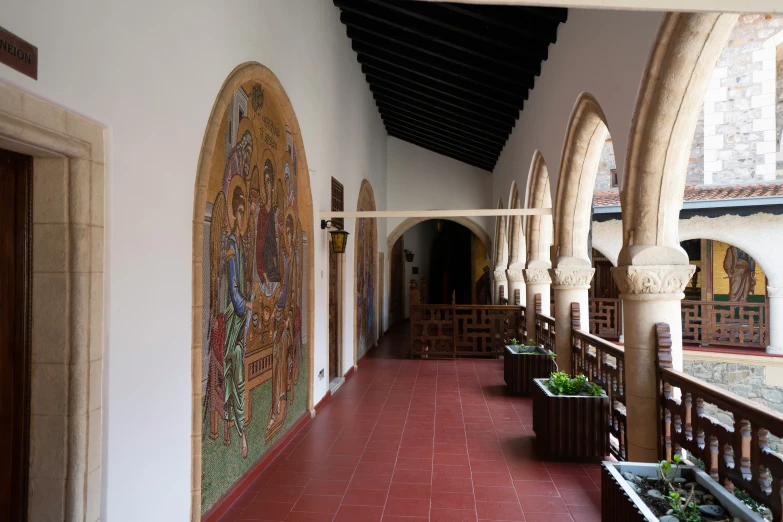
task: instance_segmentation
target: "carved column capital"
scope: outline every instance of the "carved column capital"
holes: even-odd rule
[[[495,269],[493,273],[493,281],[499,282],[503,282],[507,281],[506,273],[504,269]]]
[[[507,280],[513,282],[519,282],[523,281],[523,270],[519,269],[507,269],[506,272]]]
[[[623,298],[634,299],[655,299],[657,295],[667,299],[683,299],[684,291],[696,268],[694,265],[666,265],[632,266],[623,266],[611,269],[613,277],[618,286]]]
[[[524,270],[524,279],[527,284],[551,284],[552,282],[549,272],[549,269],[543,268],[530,268]]]
[[[549,270],[554,288],[580,288],[589,289],[590,285],[595,269],[586,267],[564,267],[562,268],[554,268]]]

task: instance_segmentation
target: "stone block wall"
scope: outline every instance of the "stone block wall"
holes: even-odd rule
[[[783,152],[780,147],[783,136],[783,15],[748,14],[740,16],[714,71],[695,130],[687,171],[686,184],[691,185],[758,183],[783,180]],[[605,191],[611,188],[611,168],[615,168],[614,153],[609,139],[603,151],[594,191]]]
[[[602,150],[594,191],[598,192],[605,191],[612,189],[612,175],[611,170],[617,168],[615,158],[611,137],[608,137]]]
[[[738,356],[731,356],[731,360],[721,361],[714,361],[716,354],[710,354],[709,360],[697,359],[691,359],[692,355],[686,353],[686,358],[683,363],[685,373],[725,389],[750,400],[761,404],[779,412],[783,413],[783,387],[779,386],[779,368],[737,360]],[[733,425],[733,416],[709,404],[704,407],[708,414],[729,425]],[[770,443],[776,447],[781,447],[781,441],[771,437]]]

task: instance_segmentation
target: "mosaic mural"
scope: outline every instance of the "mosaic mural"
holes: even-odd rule
[[[356,300],[355,315],[356,319],[355,328],[356,355],[357,360],[376,342],[376,311],[377,307],[375,302],[377,273],[376,269],[378,256],[376,220],[372,218],[360,218],[356,220],[355,259],[355,280]],[[357,211],[376,211],[373,191],[369,181],[363,180],[357,206]]]
[[[204,282],[203,361],[202,512],[206,511],[244,473],[257,461],[279,435],[303,414],[307,406],[307,383],[306,286],[307,238],[300,217],[298,194],[310,188],[298,174],[298,150],[279,103],[264,85],[252,81],[241,85],[235,92],[222,119],[211,167],[205,214],[203,265]]]

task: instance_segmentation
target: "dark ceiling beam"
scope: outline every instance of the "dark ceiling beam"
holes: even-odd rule
[[[446,110],[455,111],[467,116],[487,122],[493,122],[501,126],[514,125],[518,115],[518,111],[512,115],[508,114],[504,116],[495,112],[483,111],[480,106],[461,103],[457,100],[446,99],[446,96],[440,96],[436,93],[428,92],[422,88],[410,87],[405,85],[401,82],[394,82],[381,78],[368,76],[367,79],[371,87],[378,86],[392,91],[396,91],[399,95],[432,104]]]
[[[528,90],[512,95],[483,86],[470,81],[466,81],[457,76],[433,71],[424,72],[406,67],[402,67],[392,63],[380,60],[358,53],[357,57],[359,62],[366,67],[423,83],[430,86],[441,86],[455,92],[462,93],[471,97],[485,99],[493,103],[499,103],[517,109],[523,104]]]
[[[399,41],[386,35],[378,35],[365,30],[359,27],[347,27],[347,35],[352,41],[362,47],[371,47],[384,50],[426,64],[436,66],[468,76],[473,77],[480,81],[497,83],[507,89],[515,90],[519,87],[533,87],[534,77],[533,73],[513,71],[496,64],[467,55],[459,56],[452,52],[440,54],[429,48],[425,49],[418,48],[405,41]]]
[[[532,15],[543,18],[555,20],[559,23],[566,23],[568,16],[568,9],[566,8],[545,7],[527,6],[517,6],[520,11],[525,11],[528,15]],[[478,7],[498,7],[500,6],[488,5],[477,6]],[[499,13],[500,16],[504,16],[504,13]]]
[[[432,5],[442,11],[438,16],[452,20],[457,20],[453,17],[459,16],[460,23],[467,25],[475,24],[477,20],[486,24],[490,31],[492,27],[505,31],[526,35],[533,38],[542,39],[548,43],[555,43],[557,38],[557,30],[559,23],[556,19],[527,14],[527,16],[512,17],[513,12],[504,6],[502,15],[481,9],[482,5],[458,4],[439,2]]]
[[[421,127],[430,132],[440,133],[450,136],[455,140],[462,139],[467,139],[480,143],[484,146],[490,148],[498,148],[503,146],[507,140],[494,137],[488,137],[478,133],[473,129],[462,127],[457,127],[450,123],[418,116],[409,112],[405,112],[391,107],[379,105],[379,109],[382,119],[387,119],[404,122],[409,125]]]
[[[472,38],[494,44],[504,45],[510,49],[524,47],[531,43],[540,44],[554,43],[556,39],[556,30],[557,24],[542,24],[530,19],[526,19],[517,25],[495,23],[492,27],[476,23],[476,18],[456,10],[451,11],[440,8],[440,3],[406,2],[383,0],[360,0],[366,3],[370,3],[390,9],[430,24],[436,25],[459,34],[463,37]]]
[[[394,129],[409,133],[411,135],[437,143],[445,147],[451,147],[477,158],[483,158],[489,161],[497,161],[499,155],[500,149],[496,147],[491,148],[471,143],[465,140],[458,140],[428,131],[417,126],[409,125],[399,121],[388,119],[383,119],[386,129]]]
[[[431,151],[481,169],[490,172],[494,169],[494,163],[488,163],[482,160],[478,160],[451,150],[445,149],[434,144],[416,138],[397,131],[388,131],[388,135]]]
[[[469,45],[458,40],[450,40],[444,36],[437,37],[432,34],[403,23],[394,23],[391,19],[379,17],[352,7],[344,7],[341,16],[341,20],[346,26],[362,28],[369,32],[401,42],[406,42],[418,49],[431,51],[441,55],[450,55],[459,61],[463,61],[467,55],[478,61],[484,60],[509,70],[539,75],[541,68],[541,60],[546,59],[547,47],[540,50],[530,48],[513,53],[505,51],[497,46],[493,47],[486,45]],[[335,3],[342,4],[343,0],[336,0]]]
[[[398,74],[387,69],[372,66],[362,65],[362,70],[369,82],[382,81],[438,97],[442,97],[448,101],[474,108],[475,110],[489,112],[504,117],[510,116],[516,119],[523,104],[521,99],[518,104],[499,103],[473,93],[457,89],[450,85],[410,75]]]
[[[420,112],[436,118],[471,126],[486,134],[502,137],[507,137],[512,129],[513,125],[502,125],[496,122],[477,118],[455,111],[450,107],[444,107],[402,94],[400,92],[376,85],[369,86],[377,103],[385,103],[408,110]]]
[[[489,77],[484,74],[477,74],[477,70],[430,55],[414,54],[389,45],[377,46],[364,42],[353,40],[352,47],[359,57],[360,62],[364,59],[385,63],[405,70],[451,82],[457,85],[470,86],[491,93],[527,99],[529,90],[534,86],[533,77],[529,75],[530,81],[524,82],[513,82],[501,77]]]

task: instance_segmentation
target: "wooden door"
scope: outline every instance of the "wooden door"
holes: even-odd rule
[[[340,367],[340,303],[338,255],[334,254],[330,244],[329,249],[329,271],[328,278],[329,291],[328,295],[329,299],[329,324],[328,328],[329,336],[329,377],[330,381],[341,376]]]
[[[0,520],[26,521],[27,495],[27,476],[29,457],[29,407],[30,385],[29,359],[30,283],[31,236],[30,229],[31,188],[31,157],[0,150],[0,471]]]
[[[330,243],[329,248],[328,268],[329,274],[328,284],[329,292],[329,302],[328,306],[329,318],[328,328],[329,346],[329,381],[342,376],[340,361],[341,339],[342,281],[338,255],[333,252]],[[344,211],[344,186],[332,176],[331,181],[331,211]],[[334,218],[331,223],[339,228],[343,228],[344,223],[342,218]]]
[[[397,240],[393,246],[390,258],[390,293],[389,316],[389,326],[393,325],[404,318],[404,295],[403,291],[404,279],[403,237]]]

